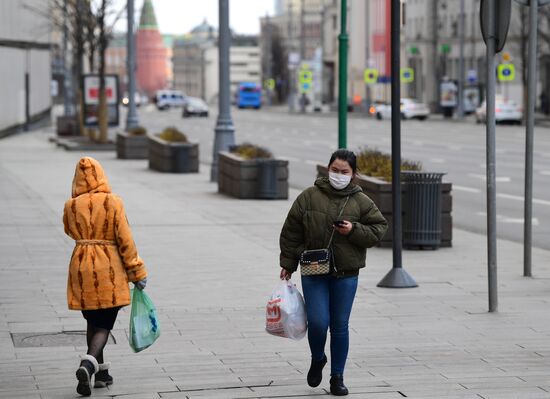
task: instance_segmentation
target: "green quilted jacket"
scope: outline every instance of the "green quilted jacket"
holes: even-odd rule
[[[333,276],[346,276],[357,275],[360,268],[365,267],[366,257],[366,249],[375,245],[383,236],[387,228],[387,222],[372,200],[362,192],[361,188],[353,183],[342,190],[335,190],[330,184],[328,178],[317,178],[314,186],[306,189],[299,195],[293,204],[287,216],[280,235],[280,266],[290,272],[295,272],[298,266],[300,254],[305,250],[326,248],[333,228],[333,221],[337,219],[338,215],[349,195],[349,199],[340,218],[352,222],[353,227],[349,235],[345,236],[335,231],[331,247],[333,253],[334,267]]]

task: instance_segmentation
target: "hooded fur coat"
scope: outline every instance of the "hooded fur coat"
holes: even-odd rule
[[[130,304],[130,294],[128,282],[135,282],[146,278],[147,272],[142,260],[138,255],[121,199],[112,192],[102,167],[97,160],[84,156],[77,164],[72,185],[72,198],[65,202],[63,220],[65,233],[75,240],[75,247],[72,254],[69,267],[67,292],[68,308],[75,310],[95,310],[122,306]]]

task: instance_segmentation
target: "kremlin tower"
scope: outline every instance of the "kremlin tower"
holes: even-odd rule
[[[166,88],[167,80],[166,50],[163,41],[162,37],[158,29],[156,18],[153,7],[152,0],[145,0],[143,6],[141,13],[139,26],[136,35],[136,62],[137,66],[136,73],[138,88],[143,91],[150,97],[154,96],[155,92],[160,89]]]

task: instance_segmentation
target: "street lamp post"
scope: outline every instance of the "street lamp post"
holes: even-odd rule
[[[341,0],[341,31],[338,38],[339,42],[339,81],[338,100],[339,104],[338,113],[338,148],[347,148],[347,62],[348,42],[349,38],[346,31],[347,13],[347,0]]]
[[[464,118],[464,81],[465,69],[464,60],[465,24],[465,0],[460,0],[459,27],[460,32],[459,35],[459,67],[458,90],[458,97],[457,118]]]
[[[218,152],[228,150],[230,146],[235,145],[234,131],[235,131],[231,116],[230,103],[230,45],[229,10],[229,0],[219,0],[219,37],[218,41],[219,59],[219,111],[215,129],[215,136],[211,172],[211,181],[216,182],[218,179]]]
[[[402,265],[402,219],[400,166],[401,164],[401,127],[400,122],[401,118],[400,111],[400,27],[400,0],[391,0],[391,108],[392,124],[391,128],[392,132],[392,212],[393,218],[392,225],[393,233],[392,237],[393,263],[392,269],[384,276],[377,286],[387,288],[410,288],[417,287],[417,283],[405,270]]]
[[[64,77],[63,81],[64,93],[64,116],[74,116],[74,98],[72,89],[70,69],[67,61],[68,45],[69,38],[68,27],[68,0],[64,0],[63,9],[63,47],[62,51],[63,63],[63,71]]]
[[[126,131],[134,127],[137,127],[139,123],[135,101],[135,71],[136,67],[135,56],[135,47],[134,22],[134,0],[128,0],[127,5],[127,68],[128,90],[128,109],[126,123]]]

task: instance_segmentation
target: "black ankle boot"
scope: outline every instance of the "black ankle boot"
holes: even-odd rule
[[[307,377],[307,381],[309,386],[313,387],[317,387],[321,383],[322,379],[322,371],[327,362],[327,358],[325,355],[322,360],[316,361],[312,359],[310,368]]]
[[[76,373],[77,381],[78,379],[77,391],[80,395],[87,396],[91,396],[91,379],[94,374],[97,373],[99,366],[97,360],[93,356],[89,355],[84,355],[79,367]]]
[[[113,384],[113,378],[109,373],[110,363],[102,363],[104,364],[99,364],[99,370],[95,375],[95,379],[94,388],[103,388]]]
[[[344,384],[343,377],[343,375],[335,374],[337,375],[332,375],[330,381],[330,393],[336,396],[344,396],[348,395],[348,390]]]

